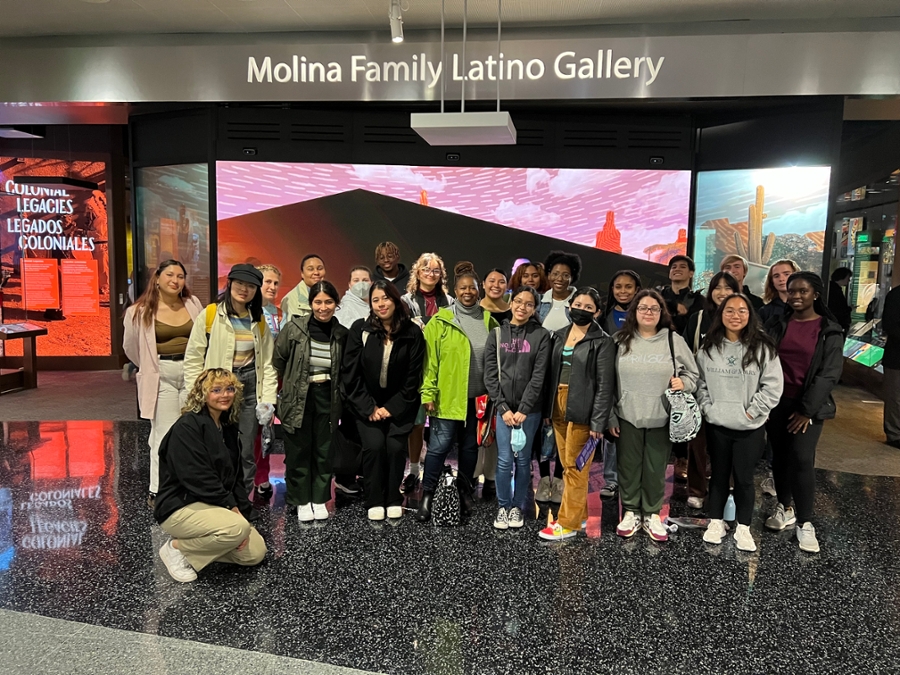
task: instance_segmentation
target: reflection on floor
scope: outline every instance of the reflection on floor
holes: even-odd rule
[[[900,618],[897,614],[900,549],[900,480],[819,471],[816,521],[823,552],[816,557],[799,552],[793,532],[762,533],[759,511],[752,528],[760,549],[751,555],[738,552],[730,538],[719,548],[703,544],[699,531],[681,529],[663,546],[641,535],[625,542],[614,535],[619,504],[596,497],[603,475],[593,466],[588,536],[562,543],[543,543],[535,536],[546,516],[545,507],[519,531],[496,532],[491,526],[495,504],[480,502],[469,524],[448,530],[421,525],[408,516],[396,525],[370,525],[358,500],[336,504],[330,521],[302,527],[284,505],[283,462],[272,462],[276,496],[262,514],[260,528],[270,548],[269,559],[256,570],[213,566],[191,585],[172,582],[155,553],[165,539],[145,505],[147,424],[129,422],[4,423],[4,442],[0,457],[0,608],[82,623],[384,673],[809,672],[891,672],[900,660]],[[16,661],[21,639],[4,626],[0,633],[1,668]],[[671,515],[698,515],[684,506],[684,488],[668,479]],[[58,629],[35,628],[36,639],[49,647],[64,637],[67,624]],[[182,672],[166,659],[158,659],[156,672]],[[276,672],[269,663],[245,672]]]

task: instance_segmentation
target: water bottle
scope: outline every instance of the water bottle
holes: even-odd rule
[[[731,522],[736,519],[736,507],[733,495],[734,494],[730,493],[725,506],[724,511],[723,520]]]

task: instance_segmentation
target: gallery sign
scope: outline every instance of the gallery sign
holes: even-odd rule
[[[523,100],[764,96],[793,95],[900,95],[900,32],[864,32],[855,33],[799,33],[505,40],[500,54],[492,40],[447,43],[442,56],[440,42],[394,44],[388,41],[329,43],[314,42],[300,34],[267,35],[144,36],[140,41],[116,37],[59,39],[37,45],[33,40],[5,39],[0,47],[0,101],[17,102],[63,101],[130,102],[175,101],[432,101],[440,98],[442,88],[449,99],[459,98],[464,81],[467,98],[493,99],[499,83],[501,98]]]

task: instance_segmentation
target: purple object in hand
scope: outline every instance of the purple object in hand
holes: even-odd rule
[[[595,451],[598,444],[598,439],[592,436],[588,440],[576,459],[576,466],[578,470],[582,470],[592,455]]]

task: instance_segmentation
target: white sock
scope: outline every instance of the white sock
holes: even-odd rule
[[[421,472],[421,467],[420,463],[414,463],[410,462],[410,469],[409,473],[414,476],[419,477]]]

